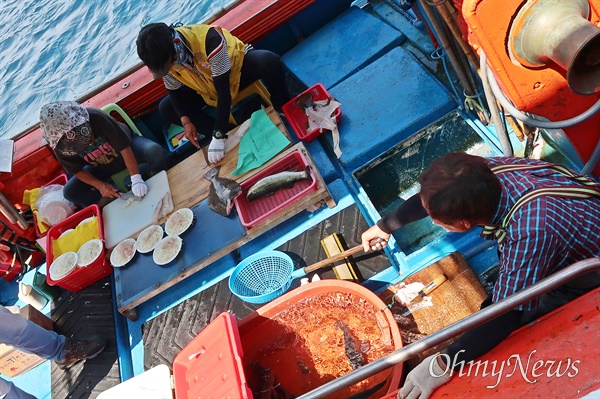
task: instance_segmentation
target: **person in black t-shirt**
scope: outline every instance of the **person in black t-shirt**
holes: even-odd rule
[[[132,192],[137,196],[143,197],[148,189],[139,171],[138,162],[148,164],[151,174],[167,168],[167,158],[164,150],[159,144],[133,133],[126,124],[120,123],[100,109],[87,108],[73,101],[57,101],[43,106],[40,113],[40,128],[45,139],[53,150],[56,157],[67,173],[74,176],[64,187],[63,194],[66,199],[81,207],[85,207],[99,202],[101,198],[116,198],[120,196],[117,189],[107,182],[112,175],[125,169],[130,172]]]

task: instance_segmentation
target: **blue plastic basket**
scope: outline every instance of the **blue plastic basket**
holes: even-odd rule
[[[287,254],[277,251],[267,251],[252,255],[240,262],[231,275],[229,281],[229,288],[237,297],[244,301],[255,304],[261,304],[266,303],[276,298],[284,293],[290,286],[293,279],[292,275],[294,270],[294,265],[292,260]]]

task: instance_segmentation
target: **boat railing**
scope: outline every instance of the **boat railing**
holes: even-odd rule
[[[354,384],[407,360],[430,348],[467,331],[483,324],[545,293],[557,288],[575,278],[591,272],[600,271],[600,258],[590,258],[575,263],[559,271],[523,290],[491,305],[418,341],[414,342],[379,359],[332,381],[298,397],[298,399],[311,399],[322,398],[350,385]]]

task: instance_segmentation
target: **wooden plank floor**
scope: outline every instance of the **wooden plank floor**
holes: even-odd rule
[[[229,291],[227,278],[217,284],[144,324],[143,335],[145,350],[145,369],[161,364],[166,364],[171,368],[174,357],[201,331],[217,316],[224,311],[230,311],[239,321],[261,305],[251,305],[240,300]],[[369,227],[357,208],[353,205],[341,211],[278,248],[293,255],[294,259],[298,260],[298,267],[309,265],[325,258],[325,253],[320,244],[321,239],[332,233],[340,233],[348,248],[360,244],[360,234]],[[363,280],[390,266],[389,259],[381,253],[371,254],[355,255],[353,259]],[[331,270],[320,274],[321,278],[336,278]]]
[[[51,315],[55,331],[68,337],[83,338],[92,334],[102,334],[106,336],[108,341],[106,349],[98,357],[80,363],[65,371],[61,370],[53,362],[51,367],[52,399],[72,398],[76,399],[95,398],[102,392],[119,383],[119,376],[111,289],[109,276],[80,291],[75,293],[64,290],[60,296],[55,302]]]

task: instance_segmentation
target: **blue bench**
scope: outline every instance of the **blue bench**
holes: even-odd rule
[[[444,86],[433,76],[407,51],[400,47],[392,50],[366,67],[329,90],[332,95],[340,101],[343,112],[339,126],[340,138],[340,148],[343,154],[339,161],[343,169],[350,173],[369,162],[422,128],[428,125],[456,107],[456,103],[452,99]],[[332,146],[331,135],[323,135],[318,139],[325,145]]]
[[[355,7],[351,8],[311,35],[305,40],[286,53],[282,58],[284,64],[297,78],[308,86],[320,82],[328,89],[332,87],[402,43],[405,38],[403,34],[365,11]]]

